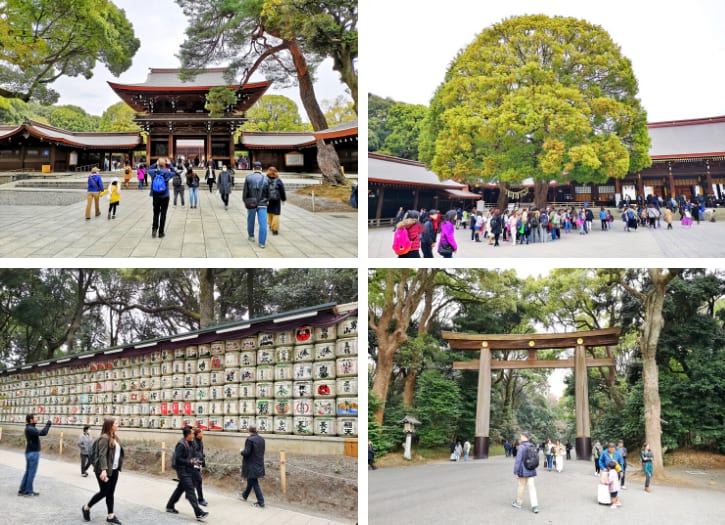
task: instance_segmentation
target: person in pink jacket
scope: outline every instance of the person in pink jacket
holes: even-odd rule
[[[446,214],[443,222],[441,226],[441,233],[438,245],[438,253],[445,258],[452,258],[453,254],[457,251],[457,245],[454,236],[455,224],[457,213],[455,210],[449,210]]]

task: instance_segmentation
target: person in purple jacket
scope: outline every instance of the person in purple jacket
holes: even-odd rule
[[[528,449],[533,448],[538,456],[538,452],[535,445],[530,440],[529,432],[521,432],[520,437],[520,444],[516,456],[514,470],[514,476],[516,476],[518,484],[517,497],[512,503],[512,506],[520,509],[523,503],[524,490],[528,487],[530,501],[532,506],[532,510],[535,514],[539,512],[537,496],[534,478],[537,474],[535,469],[531,470],[526,467],[525,459]]]
[[[446,214],[443,222],[441,226],[441,234],[438,246],[438,253],[445,258],[452,258],[453,254],[457,251],[457,245],[454,237],[455,225],[457,214],[456,210],[449,210]]]

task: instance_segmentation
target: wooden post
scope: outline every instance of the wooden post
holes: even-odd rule
[[[475,425],[474,454],[475,459],[484,459],[488,458],[489,448],[490,403],[491,391],[491,352],[487,346],[487,342],[483,342],[480,354],[476,419]]]
[[[588,388],[588,378],[586,360],[586,347],[580,343],[575,348],[575,393],[576,443],[575,447],[578,460],[584,460],[589,461],[591,454],[590,420],[589,415]]]
[[[0,441],[2,438],[2,428],[0,425]]]
[[[285,496],[286,494],[287,487],[286,480],[286,451],[280,451],[280,479],[282,491]]]
[[[62,455],[63,451],[63,440],[64,434],[61,430],[60,436],[59,449],[59,454]]]
[[[376,226],[379,226],[382,213],[384,197],[384,193],[385,189],[383,186],[380,186],[379,189],[378,201],[376,211],[376,217],[375,215],[376,222]]]
[[[162,442],[161,466],[161,474],[165,473],[166,462],[165,460],[166,446],[165,442]]]

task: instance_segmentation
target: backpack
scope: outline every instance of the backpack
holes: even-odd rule
[[[176,173],[173,177],[173,186],[176,188],[181,186],[182,185],[182,181],[181,177],[179,173]]]
[[[540,216],[540,222],[543,227],[547,227],[548,225],[549,219],[547,214],[545,213],[541,213]]]
[[[531,445],[525,446],[524,465],[527,470],[535,470],[539,465],[539,456],[538,451],[535,446]]]
[[[269,183],[269,201],[276,201],[281,200],[281,194],[280,190],[279,185],[276,179],[271,179]]]
[[[403,227],[396,230],[395,235],[394,233],[393,248],[394,252],[398,255],[404,255],[411,251],[412,243],[409,237],[407,229]]]
[[[168,190],[167,182],[165,178],[161,173],[157,173],[154,177],[152,183],[152,192],[156,195],[163,196]]]
[[[537,228],[539,224],[539,220],[537,217],[536,213],[532,213],[530,217],[530,223],[531,227],[536,228]]]

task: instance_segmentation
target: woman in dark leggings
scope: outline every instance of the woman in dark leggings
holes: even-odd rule
[[[114,515],[114,498],[115,490],[123,460],[123,449],[117,437],[118,423],[117,418],[106,418],[104,422],[101,435],[94,445],[96,449],[94,471],[99,487],[99,492],[94,495],[88,503],[82,507],[82,514],[85,521],[90,521],[90,511],[91,507],[105,498],[108,512],[106,522],[121,525],[120,520]]]

